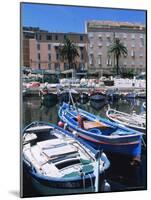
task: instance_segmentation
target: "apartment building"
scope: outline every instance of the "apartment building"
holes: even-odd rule
[[[90,71],[98,73],[105,74],[111,73],[112,70],[116,63],[115,59],[113,56],[109,56],[108,53],[108,49],[111,44],[112,43],[114,38],[119,38],[124,45],[127,49],[128,53],[127,57],[122,57],[119,61],[119,65],[121,69],[132,69],[136,72],[141,72],[146,70],[146,28],[144,25],[140,24],[125,22],[102,21],[87,21],[85,24],[85,31],[88,35],[88,53],[89,61],[88,66]]]
[[[64,40],[67,36],[77,47],[79,55],[75,60],[72,66],[72,68],[76,69],[79,73],[87,70],[88,56],[87,47],[88,49],[88,41],[87,34],[79,33],[58,33],[45,31],[38,28],[28,27],[23,27],[23,59],[23,66],[29,67],[32,69],[42,69],[54,71],[54,73],[59,72],[70,71],[69,66],[67,62],[62,60],[60,55],[59,50],[60,45],[63,45],[64,41]]]

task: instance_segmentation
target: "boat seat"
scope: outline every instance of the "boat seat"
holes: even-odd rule
[[[56,138],[58,139],[54,139],[46,140],[41,142],[37,142],[37,146],[39,146],[42,150],[47,149],[53,148],[56,147],[61,144],[64,145],[66,144],[64,143],[62,143],[60,139]]]
[[[61,156],[69,155],[77,152],[77,148],[70,145],[66,145],[62,146],[50,149],[44,149],[43,152],[47,157],[49,159]]]
[[[27,134],[29,133],[26,134],[25,132],[25,137],[23,138],[23,142],[24,144],[32,141],[37,139],[37,135],[33,133]]]
[[[102,122],[98,121],[85,121],[87,120],[83,121],[84,125],[84,128],[87,130],[93,128],[107,128],[108,126]]]
[[[38,163],[41,165],[45,164],[48,160],[47,157],[45,157],[42,153],[41,149],[36,145],[31,148],[31,153],[33,157],[37,162]]]

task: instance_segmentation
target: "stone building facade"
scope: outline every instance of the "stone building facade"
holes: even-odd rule
[[[45,31],[38,28],[30,27],[23,27],[22,34],[22,65],[28,67],[32,69],[45,69],[53,71],[54,73],[59,72],[64,73],[65,71],[69,71],[76,68],[77,73],[85,75],[90,74],[96,74],[100,76],[106,74],[112,74],[114,67],[115,69],[116,62],[115,58],[108,54],[108,50],[114,39],[115,38],[119,38],[124,45],[128,51],[128,55],[125,57],[121,57],[119,61],[120,70],[131,69],[138,73],[146,70],[146,27],[141,24],[137,24],[126,22],[100,21],[86,21],[85,24],[85,33],[58,33]],[[76,58],[71,69],[70,70],[67,61],[63,61],[60,56],[59,51],[59,46],[63,44],[66,37],[73,41],[73,43],[77,46],[78,52],[80,56]]]
[[[23,29],[23,66],[29,67],[32,69],[43,69],[50,70],[55,72],[57,71],[62,72],[68,70],[70,70],[67,61],[63,61],[59,53],[59,47],[64,44],[64,40],[66,37],[68,38],[74,43],[77,48],[79,55],[75,60],[72,67],[76,69],[76,70],[80,72],[81,71],[87,70],[88,56],[87,47],[88,49],[88,43],[87,34],[73,33],[57,33],[40,30],[39,28],[25,27]]]
[[[101,21],[87,21],[85,24],[85,31],[88,35],[88,39],[89,43],[88,48],[88,53],[89,61],[88,65],[89,67],[89,71],[99,72],[102,74],[110,73],[113,69],[116,64],[115,62],[116,62],[114,57],[108,55],[108,51],[109,47],[115,38],[119,38],[124,45],[127,49],[128,53],[127,57],[122,57],[119,61],[119,65],[121,69],[133,69],[135,73],[136,72],[140,72],[145,71],[146,67],[146,30],[145,26],[141,24],[137,24],[126,22]]]

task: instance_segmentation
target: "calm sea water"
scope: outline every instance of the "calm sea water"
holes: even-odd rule
[[[138,190],[142,190],[146,189],[147,185],[146,184],[147,180],[146,171],[146,149],[142,147],[142,160],[139,166],[131,166],[129,160],[124,156],[120,156],[108,154],[107,155],[111,163],[110,169],[106,172],[106,177],[111,186],[111,191],[119,191]],[[39,97],[29,97],[24,99],[23,104],[23,127],[24,127],[33,121],[38,120],[51,122],[56,124],[59,120],[57,113],[58,113],[59,104],[54,105],[50,107],[41,106],[41,101]],[[53,188],[47,188],[42,185],[40,185],[25,172],[23,172],[23,192],[25,197],[55,195],[69,194],[78,193],[83,193],[94,192],[91,187],[86,190],[82,188],[78,190],[68,190]],[[110,102],[110,107],[125,112],[130,113],[134,110],[136,113],[140,113],[142,110],[142,105],[143,101],[138,99],[129,101],[120,99],[119,101],[115,102]],[[85,110],[86,110],[96,115],[100,115],[102,117],[106,117],[106,112],[108,105],[104,103],[100,104],[88,102],[84,104],[83,102],[79,103],[78,102],[78,106]]]

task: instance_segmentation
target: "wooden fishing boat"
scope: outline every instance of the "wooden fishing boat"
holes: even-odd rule
[[[56,93],[49,93],[44,95],[41,97],[42,106],[43,105],[47,107],[50,107],[56,104],[58,100],[57,95]]]
[[[75,102],[76,101],[79,99],[79,94],[76,90],[72,89],[66,89],[64,90],[60,91],[62,90],[58,90],[58,98],[61,103],[64,102],[68,103],[70,99],[70,92],[73,98]]]
[[[104,101],[90,101],[90,106],[96,110],[99,110],[103,108],[106,104],[106,102]]]
[[[123,124],[124,125],[128,127],[144,133],[146,132],[146,116],[145,114],[141,114],[139,115],[133,112],[132,114],[127,114],[129,113],[122,112],[112,109],[108,109],[106,113],[107,117],[111,120],[117,123]]]
[[[137,94],[134,90],[134,92],[130,92],[126,94],[125,93],[125,98],[128,99],[130,99],[137,98]]]
[[[41,184],[52,187],[59,188],[79,188],[91,186],[93,187],[95,180],[95,176],[94,172],[96,163],[96,150],[95,150],[79,138],[59,127],[53,124],[45,122],[34,122],[29,125],[23,130],[23,163],[26,170],[32,177]],[[103,179],[103,175],[105,170],[109,168],[110,163],[105,154],[101,152],[99,159],[99,165],[98,169],[99,171],[98,176]]]
[[[104,101],[106,97],[105,94],[104,94],[101,92],[94,92],[90,94],[90,100],[93,101]]]
[[[120,94],[117,88],[113,89],[109,89],[106,91],[106,95],[109,100],[114,101],[118,100],[120,98]]]
[[[144,91],[140,92],[137,93],[137,98],[140,98],[145,99],[146,97],[146,92]]]
[[[110,121],[110,120],[96,116],[92,114],[81,109],[77,108],[72,105],[67,105],[69,104],[64,103],[60,108],[58,113],[61,120],[66,123],[69,129],[75,133],[75,130],[78,136],[82,138],[90,144],[96,149],[100,147],[100,146],[106,151],[117,153],[125,154],[129,155],[133,157],[140,157],[141,151],[141,143],[142,133],[126,127],[120,124],[115,123]]]

